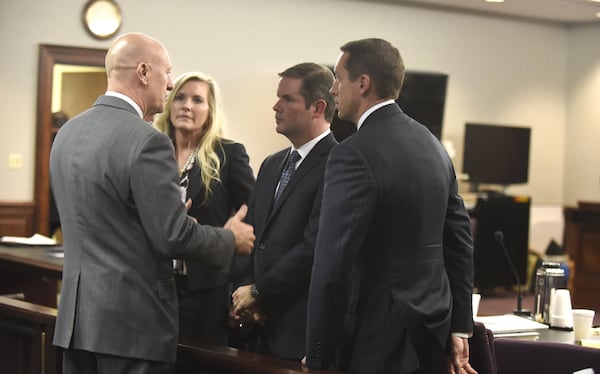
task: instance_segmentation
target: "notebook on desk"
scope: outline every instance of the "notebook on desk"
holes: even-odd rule
[[[479,316],[475,317],[474,320],[483,323],[487,329],[491,330],[495,337],[519,337],[526,338],[539,336],[538,331],[541,330],[548,329],[547,325],[522,317],[511,314],[505,314],[507,315]]]

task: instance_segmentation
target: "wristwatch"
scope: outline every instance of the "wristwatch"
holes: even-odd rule
[[[251,295],[254,299],[258,299],[259,295],[259,293],[258,289],[257,289],[255,284],[252,284],[250,291]]]

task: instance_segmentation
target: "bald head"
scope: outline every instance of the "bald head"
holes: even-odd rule
[[[111,44],[106,56],[105,65],[108,81],[107,90],[122,93],[134,100],[142,109],[144,117],[150,117],[163,110],[166,93],[172,89],[172,82],[170,77],[171,67],[170,59],[166,48],[157,40],[141,33],[128,33],[120,36]]]
[[[112,43],[107,53],[105,61],[105,66],[108,77],[110,78],[113,71],[118,70],[124,70],[135,69],[140,62],[151,62],[157,59],[158,55],[162,53],[166,54],[166,50],[162,44],[157,40],[141,33],[128,33],[120,36]]]

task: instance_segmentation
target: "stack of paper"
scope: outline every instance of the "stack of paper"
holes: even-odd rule
[[[12,245],[35,246],[54,246],[57,244],[56,240],[50,238],[39,234],[35,234],[30,237],[6,236],[2,236],[0,239],[0,244]]]
[[[495,337],[509,337],[536,340],[539,336],[539,330],[548,329],[547,325],[522,317],[511,314],[505,314],[507,315],[485,316],[479,316],[474,318],[474,320],[483,323],[487,329],[491,330]]]

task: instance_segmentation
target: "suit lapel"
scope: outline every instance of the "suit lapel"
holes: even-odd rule
[[[187,192],[187,199],[192,199],[192,202],[199,202],[203,201],[204,197],[204,192],[205,188],[200,178],[201,178],[200,169],[196,162],[194,164],[189,172],[188,179],[189,177],[189,184]],[[198,197],[201,192],[202,192],[202,196]]]
[[[271,164],[267,164],[261,171],[259,177],[260,182],[257,180],[257,186],[261,185],[260,193],[255,194],[255,200],[254,217],[255,229],[258,227],[266,227],[267,222],[271,214],[275,192],[280,176],[289,153],[289,148],[288,150],[279,152],[279,154],[274,155]],[[260,225],[260,223],[264,223],[264,225]],[[257,233],[257,236],[262,233]]]
[[[331,146],[335,142],[332,133],[319,141],[313,148],[302,162],[291,178],[289,182],[278,201],[272,208],[269,217],[270,218],[278,211],[289,195],[296,187],[301,182],[303,177],[312,169],[321,162],[323,162],[323,158],[326,157]],[[282,165],[279,173],[276,178],[275,185],[276,186],[280,176],[283,165]],[[282,162],[285,163],[287,157],[287,153]]]

